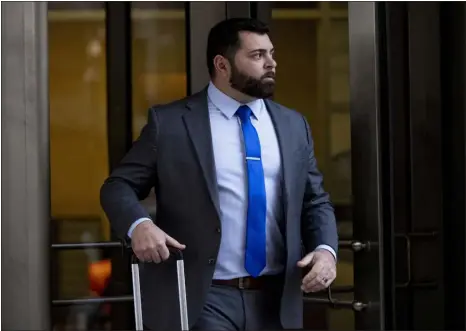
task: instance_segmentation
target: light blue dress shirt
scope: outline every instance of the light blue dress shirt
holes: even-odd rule
[[[244,266],[247,201],[247,173],[244,155],[243,138],[240,120],[235,114],[241,104],[216,88],[214,84],[210,83],[208,89],[208,104],[219,197],[221,216],[222,236],[214,275],[214,279],[228,279],[249,276]],[[252,123],[256,129],[261,143],[262,162],[264,171],[266,195],[267,199],[266,225],[267,263],[261,274],[276,274],[282,272],[284,268],[283,261],[286,252],[282,235],[279,228],[279,218],[283,213],[280,199],[281,185],[281,162],[279,146],[274,126],[265,105],[263,99],[257,99],[247,104],[253,112]],[[144,218],[136,221],[128,231],[129,238],[136,225],[149,219]],[[319,245],[317,249],[327,249],[336,257],[334,250],[328,245]]]

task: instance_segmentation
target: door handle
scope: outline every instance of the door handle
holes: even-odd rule
[[[411,247],[411,238],[434,238],[438,236],[438,232],[434,231],[435,232],[421,232],[405,233],[401,233],[395,234],[395,238],[403,239],[406,244],[406,262],[407,278],[405,282],[396,284],[394,285],[398,288],[415,287],[435,287],[439,284],[435,281],[427,282],[412,282],[412,264],[411,260],[412,256]]]
[[[364,242],[356,240],[340,240],[339,243],[339,248],[346,249],[350,249],[354,251],[355,252],[359,252],[364,250],[366,251],[370,251],[371,247],[371,242],[368,241]]]
[[[304,299],[304,301],[312,303],[321,304],[326,304],[330,305],[334,309],[344,308],[351,309],[356,312],[360,312],[370,308],[371,302],[364,303],[360,301],[354,300],[353,301],[336,299],[332,297],[332,292],[330,286],[327,289],[327,298],[315,298],[307,296]]]

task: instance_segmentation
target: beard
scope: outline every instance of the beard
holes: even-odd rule
[[[232,72],[230,80],[231,87],[249,96],[260,99],[265,98],[269,98],[274,95],[275,85],[275,81],[269,81],[271,80],[264,81],[265,78],[271,78],[275,79],[275,72],[269,72],[265,74],[258,79],[241,72],[236,66],[232,66]]]

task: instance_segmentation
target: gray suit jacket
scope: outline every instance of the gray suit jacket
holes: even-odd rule
[[[220,212],[215,174],[207,100],[207,88],[198,93],[167,105],[152,107],[148,112],[148,122],[137,141],[104,183],[101,190],[101,204],[117,234],[123,238],[134,221],[142,217],[149,217],[148,213],[139,203],[154,186],[157,199],[157,213],[154,222],[163,230],[187,247],[184,252],[189,322],[192,327],[202,308],[213,274],[221,237],[219,216]],[[276,130],[280,147],[282,164],[284,217],[281,226],[284,230],[287,251],[286,272],[282,295],[281,316],[283,327],[289,329],[302,328],[302,313],[303,307],[301,288],[302,271],[296,265],[304,253],[312,251],[317,245],[327,244],[337,251],[337,232],[333,208],[322,185],[322,176],[317,169],[310,129],[304,117],[299,113],[288,109],[267,99],[266,104]],[[160,264],[144,264],[140,270],[144,324],[155,330],[173,330],[180,329],[176,271],[175,263],[168,262]]]

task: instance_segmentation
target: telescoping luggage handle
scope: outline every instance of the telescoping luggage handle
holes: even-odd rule
[[[188,317],[186,293],[185,276],[183,254],[180,250],[169,247],[170,254],[170,258],[176,258],[177,274],[178,292],[180,312],[181,330],[184,331],[189,331]],[[142,309],[139,270],[139,260],[132,250],[131,245],[126,243],[127,247],[131,250],[131,261],[132,279],[134,302],[135,321],[136,331],[143,331],[143,326]]]

